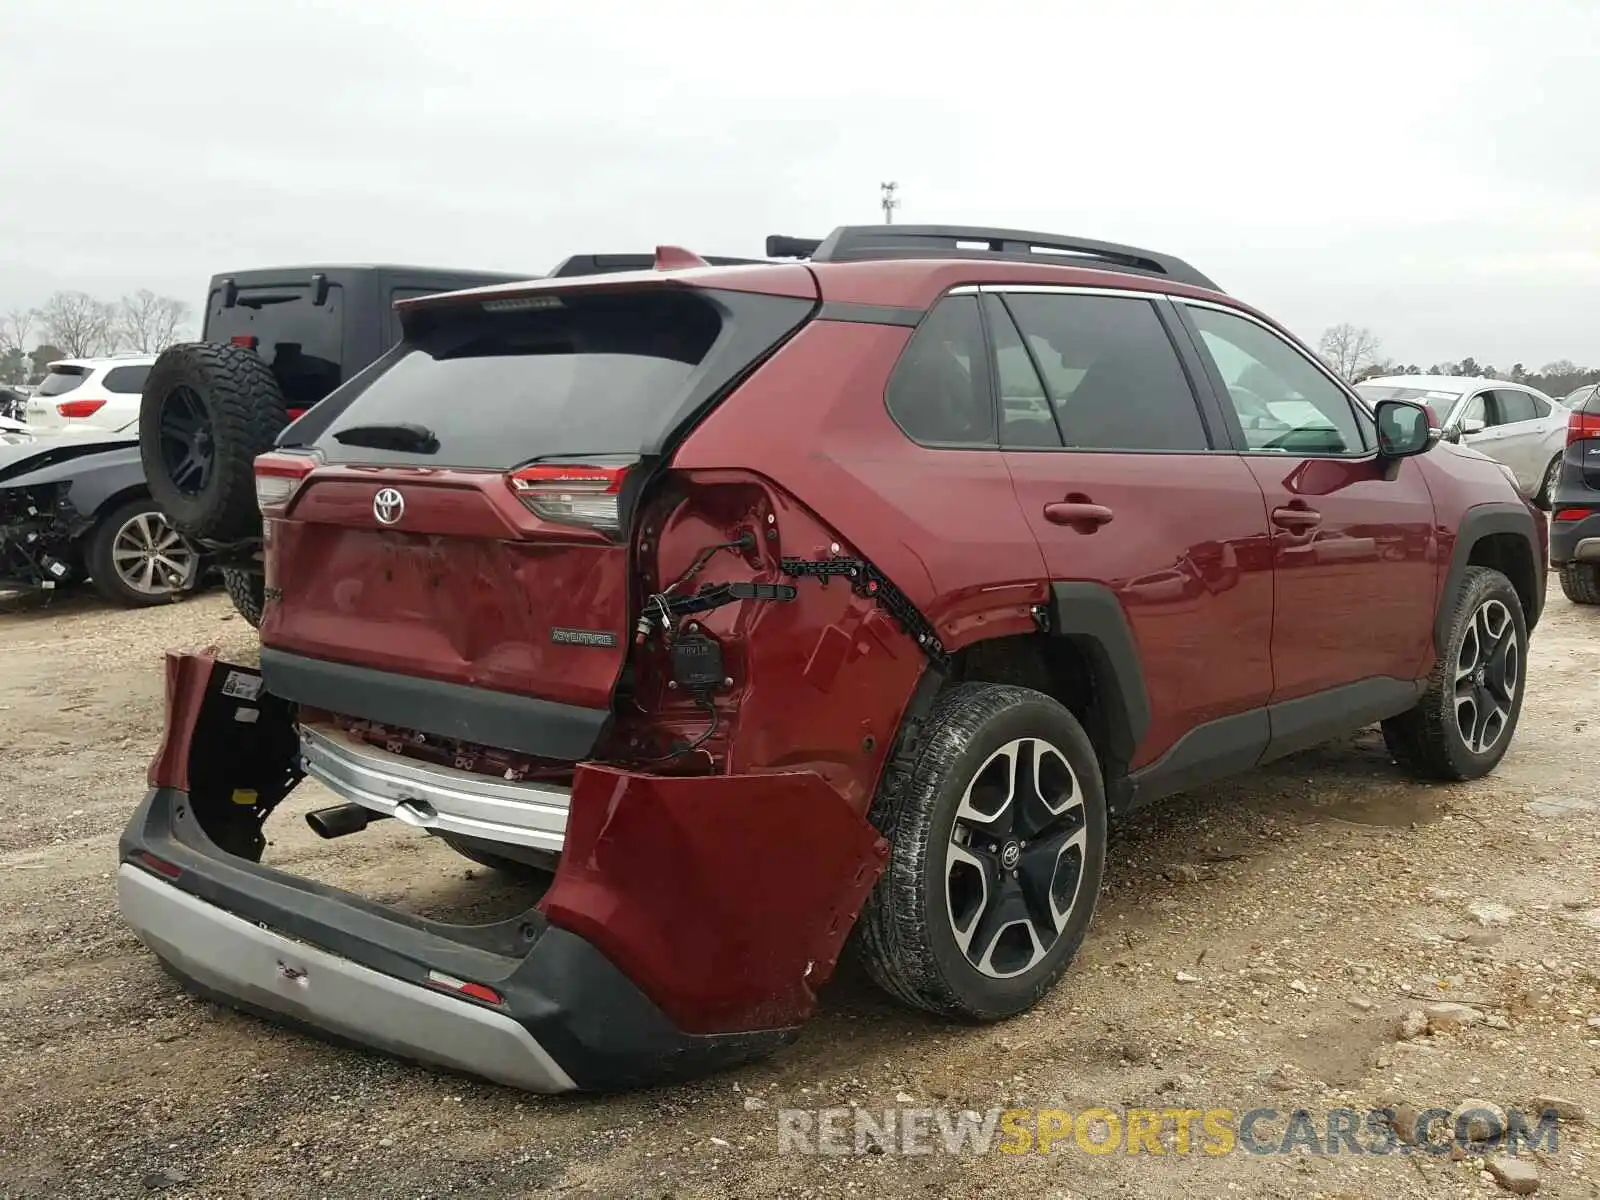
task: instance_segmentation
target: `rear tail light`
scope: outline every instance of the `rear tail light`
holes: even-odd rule
[[[1579,521],[1584,520],[1591,516],[1593,510],[1582,508],[1566,508],[1554,513],[1552,519],[1556,521]]]
[[[175,864],[163,859],[148,851],[138,851],[132,856],[132,860],[147,869],[168,879],[174,880],[180,877],[182,873],[181,869]]]
[[[257,457],[254,464],[256,491],[259,508],[263,515],[273,515],[282,511],[287,505],[304,480],[321,462],[320,454],[305,454],[267,453]]]
[[[599,466],[559,464],[535,464],[512,471],[507,479],[513,491],[527,508],[543,520],[613,534],[620,532],[620,493],[628,468],[624,466]]]
[[[235,335],[229,338],[231,344],[237,346],[248,349],[255,349],[258,344],[258,338],[254,335]]]
[[[78,419],[90,417],[100,410],[106,403],[105,399],[83,399],[56,403],[56,410],[61,417],[71,419]]]
[[[1575,411],[1569,416],[1566,441],[1568,445],[1591,438],[1600,438],[1600,415],[1581,411]]]

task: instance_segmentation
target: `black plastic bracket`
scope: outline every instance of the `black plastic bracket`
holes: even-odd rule
[[[870,563],[860,559],[834,558],[818,560],[783,558],[780,563],[781,571],[792,578],[818,578],[825,583],[836,577],[848,579],[855,594],[874,599],[919,646],[934,665],[942,669],[948,668],[949,658],[931,623],[899,589]]]

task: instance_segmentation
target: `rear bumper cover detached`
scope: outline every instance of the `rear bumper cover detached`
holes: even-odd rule
[[[172,974],[207,998],[322,1035],[537,1092],[620,1090],[691,1077],[768,1055],[792,1040],[814,1009],[816,988],[828,979],[856,913],[881,872],[887,844],[815,773],[671,778],[582,765],[574,777],[561,857],[553,883],[535,908],[496,924],[467,926],[432,921],[252,861],[220,824],[244,795],[276,796],[266,773],[241,778],[238,762],[259,766],[295,744],[289,705],[259,689],[259,674],[196,655],[169,655],[167,736],[151,768],[151,788],[122,835],[118,884],[123,917]]]
[[[173,975],[205,997],[298,1027],[424,1063],[459,1070],[530,1091],[617,1090],[693,1075],[764,1056],[794,1039],[793,1027],[725,1037],[687,1035],[589,943],[532,915],[500,925],[466,928],[413,919],[347,893],[240,860],[210,844],[182,792],[157,788],[148,794],[122,838],[118,890],[122,916]],[[488,984],[503,1002],[490,1006],[439,987],[434,974]],[[175,879],[148,869],[145,853],[178,869]]]

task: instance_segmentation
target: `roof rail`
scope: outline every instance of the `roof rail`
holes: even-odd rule
[[[807,258],[814,262],[847,262],[913,258],[992,259],[1077,266],[1161,277],[1220,293],[1219,285],[1179,258],[1141,248],[1078,237],[974,226],[930,225],[839,226],[822,241],[777,235],[767,238],[766,249],[769,257]]]
[[[546,278],[559,278],[636,271],[649,271],[657,268],[657,253],[631,254],[583,254],[570,256],[555,267]],[[706,265],[717,266],[743,265],[765,263],[766,259],[708,256],[699,256]]]

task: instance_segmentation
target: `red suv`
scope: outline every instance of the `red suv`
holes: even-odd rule
[[[266,602],[260,672],[190,655],[169,658],[167,734],[122,845],[121,910],[178,976],[233,1005],[536,1090],[621,1088],[753,1058],[795,1036],[850,934],[873,977],[907,1003],[957,1018],[996,1020],[1029,1008],[1062,974],[1085,934],[1102,876],[1108,817],[1378,721],[1399,761],[1425,777],[1459,781],[1491,771],[1512,739],[1546,578],[1541,523],[1503,466],[1445,443],[1426,407],[1396,400],[1369,408],[1292,336],[1177,259],[1131,247],[983,228],[842,227],[821,243],[773,238],[768,263],[720,268],[664,248],[653,271],[498,285],[402,303],[403,342],[289,428],[255,469],[265,533]],[[480,927],[438,925],[261,865],[263,821],[305,773],[346,801],[309,817],[326,837],[393,817],[546,887],[522,918]]]

